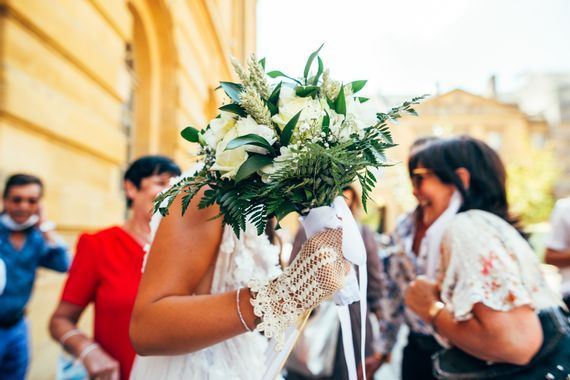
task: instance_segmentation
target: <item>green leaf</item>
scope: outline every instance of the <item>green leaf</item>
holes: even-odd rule
[[[269,165],[273,162],[273,158],[269,156],[256,154],[251,154],[249,157],[239,168],[235,178],[235,182],[237,183],[247,178],[265,166]]]
[[[273,155],[275,154],[273,147],[262,137],[258,135],[252,134],[249,134],[232,139],[227,145],[225,150],[230,150],[238,148],[245,145],[252,145],[260,147],[265,149]]]
[[[316,75],[313,81],[313,85],[317,85],[318,83],[318,81],[324,70],[324,67],[322,59],[319,57],[317,57],[318,63],[318,70]]]
[[[296,95],[300,97],[306,97],[311,96],[317,93],[320,87],[316,86],[297,86],[295,92],[296,90]]]
[[[359,91],[366,85],[367,81],[368,80],[357,80],[359,81],[354,81],[350,83],[353,93],[357,93]]]
[[[230,82],[220,82],[220,84],[223,89],[229,98],[233,100],[234,102],[239,103],[240,103],[240,99],[239,94],[243,91],[243,87],[241,84]]]
[[[370,101],[370,98],[362,97],[357,97],[357,98],[360,103],[364,103],[368,101],[369,99]]]
[[[341,86],[339,93],[335,102],[335,107],[334,107],[337,114],[341,114],[346,116],[346,102],[344,90],[344,86]]]
[[[294,116],[289,120],[282,132],[280,137],[280,141],[283,147],[284,146],[288,146],[290,142],[293,132],[297,124],[299,118],[302,112],[302,110],[301,110]]]
[[[245,109],[238,104],[236,103],[230,103],[219,107],[219,110],[236,114],[240,116],[245,117],[247,116]]]
[[[265,71],[265,67],[266,59],[265,57],[263,58],[260,60],[259,59],[259,63],[263,68]]]
[[[268,108],[270,112],[271,116],[272,116],[278,113],[278,109],[276,105],[268,101],[265,101],[264,99],[264,101]]]
[[[317,55],[318,55],[320,51],[324,45],[324,42],[317,50],[312,53],[311,54],[308,59],[304,70],[304,76],[306,82],[308,77],[308,76],[312,63]]]
[[[325,109],[325,116],[323,117],[322,126],[322,131],[328,134],[328,133],[330,130],[329,125],[330,127],[330,117],[327,111]]]
[[[188,126],[181,131],[181,136],[188,141],[196,143],[199,142],[199,130],[193,127],[189,126]]]
[[[408,114],[418,117],[416,116],[419,116],[417,112],[413,108],[410,108],[405,110]]]
[[[272,103],[277,106],[279,98],[281,87],[283,82],[280,82],[273,90],[268,100],[271,104]]]
[[[287,75],[280,71],[276,70],[274,71],[268,72],[267,75],[272,78],[283,77],[285,77],[294,81],[300,85],[302,85],[302,83],[298,80]]]

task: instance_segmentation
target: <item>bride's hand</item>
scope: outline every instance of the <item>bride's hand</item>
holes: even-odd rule
[[[304,244],[300,252],[290,266],[285,269],[282,275],[267,283],[252,283],[250,288],[255,297],[251,302],[254,308],[255,315],[261,318],[261,322],[256,328],[269,338],[276,337],[278,349],[282,343],[283,335],[288,327],[297,321],[301,315],[317,306],[324,300],[329,298],[344,285],[345,278],[350,269],[350,264],[342,255],[342,229],[329,229],[315,235]]]

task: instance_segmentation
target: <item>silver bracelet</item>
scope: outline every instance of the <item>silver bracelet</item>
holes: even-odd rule
[[[246,330],[246,331],[251,332],[253,331],[246,323],[241,312],[240,305],[240,292],[241,288],[239,288],[237,289],[236,298],[237,312],[240,320],[243,326]]]
[[[68,339],[74,336],[82,334],[82,332],[78,329],[72,329],[62,335],[59,339],[59,343],[63,346]]]
[[[98,348],[100,346],[95,342],[90,344],[82,350],[78,357],[78,359],[82,362],[83,362],[86,356],[94,350]]]

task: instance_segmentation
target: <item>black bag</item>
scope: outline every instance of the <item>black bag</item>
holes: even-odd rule
[[[539,351],[528,365],[522,366],[503,363],[491,364],[470,355],[456,348],[445,349],[432,356],[434,375],[437,379],[448,380],[493,379],[507,379],[530,380],[545,379],[550,380],[559,379],[570,380],[570,318],[568,313],[557,307],[540,310],[539,316],[544,336],[544,341]]]

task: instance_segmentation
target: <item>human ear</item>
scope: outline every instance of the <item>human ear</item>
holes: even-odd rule
[[[124,183],[124,188],[127,198],[132,200],[135,196],[138,190],[136,186],[130,181],[129,180],[125,180]]]
[[[462,182],[463,186],[467,191],[470,187],[470,173],[466,168],[460,167],[455,170],[455,172]]]

